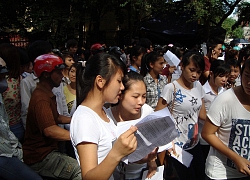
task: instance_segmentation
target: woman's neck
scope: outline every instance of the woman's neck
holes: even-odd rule
[[[76,82],[71,82],[69,85],[71,89],[76,90]]]
[[[158,79],[159,74],[157,74],[152,70],[150,70],[149,73],[154,80],[157,81]]]
[[[218,88],[220,87],[216,86],[216,85],[212,79],[210,79],[209,82],[209,84],[213,92],[217,95],[218,93]]]
[[[138,67],[135,63],[130,65],[132,66],[136,69],[139,70],[139,65]]]
[[[244,64],[245,62],[245,60],[244,58],[241,62],[241,68]]]
[[[117,122],[121,122],[126,121],[138,119],[141,117],[141,113],[139,113],[136,115],[130,113],[124,110],[121,106],[121,104],[120,106],[119,104],[111,108],[112,112],[112,113],[114,117]]]
[[[81,104],[81,105],[86,106],[96,112],[100,117],[106,121],[108,121],[107,118],[107,117],[104,111],[103,112],[103,108],[105,101],[104,99],[103,101],[103,98],[102,93],[98,90],[93,90],[89,92],[87,96]]]
[[[68,68],[64,68],[62,71],[62,73],[64,77],[68,77],[68,72],[69,72]]]
[[[179,79],[177,81],[184,89],[188,89],[189,90],[193,88],[193,84],[191,81],[191,83],[187,81],[186,80],[182,75],[181,75]]]
[[[67,86],[69,90],[72,94],[76,95],[76,83],[75,82],[71,82],[71,83],[67,85]]]

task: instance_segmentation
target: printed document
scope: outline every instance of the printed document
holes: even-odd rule
[[[142,159],[143,158],[149,154],[156,147],[162,146],[167,144],[174,140],[178,135],[178,133],[175,127],[175,125],[172,119],[172,117],[167,107],[159,111],[154,112],[150,114],[141,120],[134,120],[122,122],[117,123],[117,137],[118,137],[127,130],[133,125],[137,127],[138,129],[135,135],[137,139],[137,148],[134,152],[127,156],[127,160],[123,159],[125,163],[126,162],[135,162]]]

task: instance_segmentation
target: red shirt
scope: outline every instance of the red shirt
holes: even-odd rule
[[[204,56],[205,68],[203,72],[204,73],[207,71],[210,71],[210,68],[211,64],[208,57]],[[205,84],[208,79],[208,78],[204,76],[204,74],[202,74],[199,79],[200,82],[203,86]]]

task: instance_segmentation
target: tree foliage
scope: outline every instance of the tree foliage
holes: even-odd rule
[[[201,19],[204,24],[208,23],[210,25],[217,26],[221,26],[223,22],[230,16],[237,6],[242,0],[196,0],[192,0],[191,2],[187,4],[188,9],[189,8],[193,8],[195,13],[193,17],[195,19]]]
[[[232,31],[232,27],[236,22],[237,21],[231,18],[228,18],[223,22],[222,26],[226,31],[227,32],[226,35],[227,37],[232,38],[243,38],[243,31],[242,27],[239,27],[233,30]]]
[[[239,27],[240,26],[246,26],[246,25],[248,26],[250,18],[250,3],[246,2],[242,2],[244,3],[241,3],[238,7],[236,12],[238,13],[238,19],[232,27],[232,29],[235,29]]]
[[[201,23],[207,30],[211,26],[222,26],[223,23],[241,1],[242,0],[182,0],[180,3],[173,0],[121,0],[19,0],[21,1],[10,0],[0,2],[0,26],[2,31],[17,31],[20,33],[24,34],[28,31],[32,31],[30,33],[36,33],[43,32],[56,44],[70,38],[78,37],[81,43],[83,39],[83,27],[86,27],[86,22],[88,22],[88,30],[93,34],[85,34],[85,36],[89,36],[92,41],[99,40],[101,35],[99,33],[100,27],[100,23],[107,13],[113,13],[115,17],[113,23],[123,24],[128,18],[128,27],[131,33],[133,32],[137,24],[145,19],[150,18],[152,14],[161,13],[172,12],[177,16],[183,12],[192,13],[193,15],[191,21],[196,21]],[[244,8],[246,9],[250,7],[241,5],[239,8],[243,18],[248,15]]]

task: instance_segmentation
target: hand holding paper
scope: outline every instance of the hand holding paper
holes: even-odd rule
[[[140,160],[149,154],[154,148],[165,145],[170,142],[176,137],[177,137],[178,133],[175,127],[174,123],[171,118],[170,112],[169,112],[168,108],[164,108],[164,109],[152,113],[141,120],[128,121],[124,122],[119,122],[117,125],[117,137],[125,131],[132,125],[135,125],[138,129],[136,133],[135,134],[137,141],[137,149],[132,153],[128,156],[128,161],[131,162],[139,161]]]

